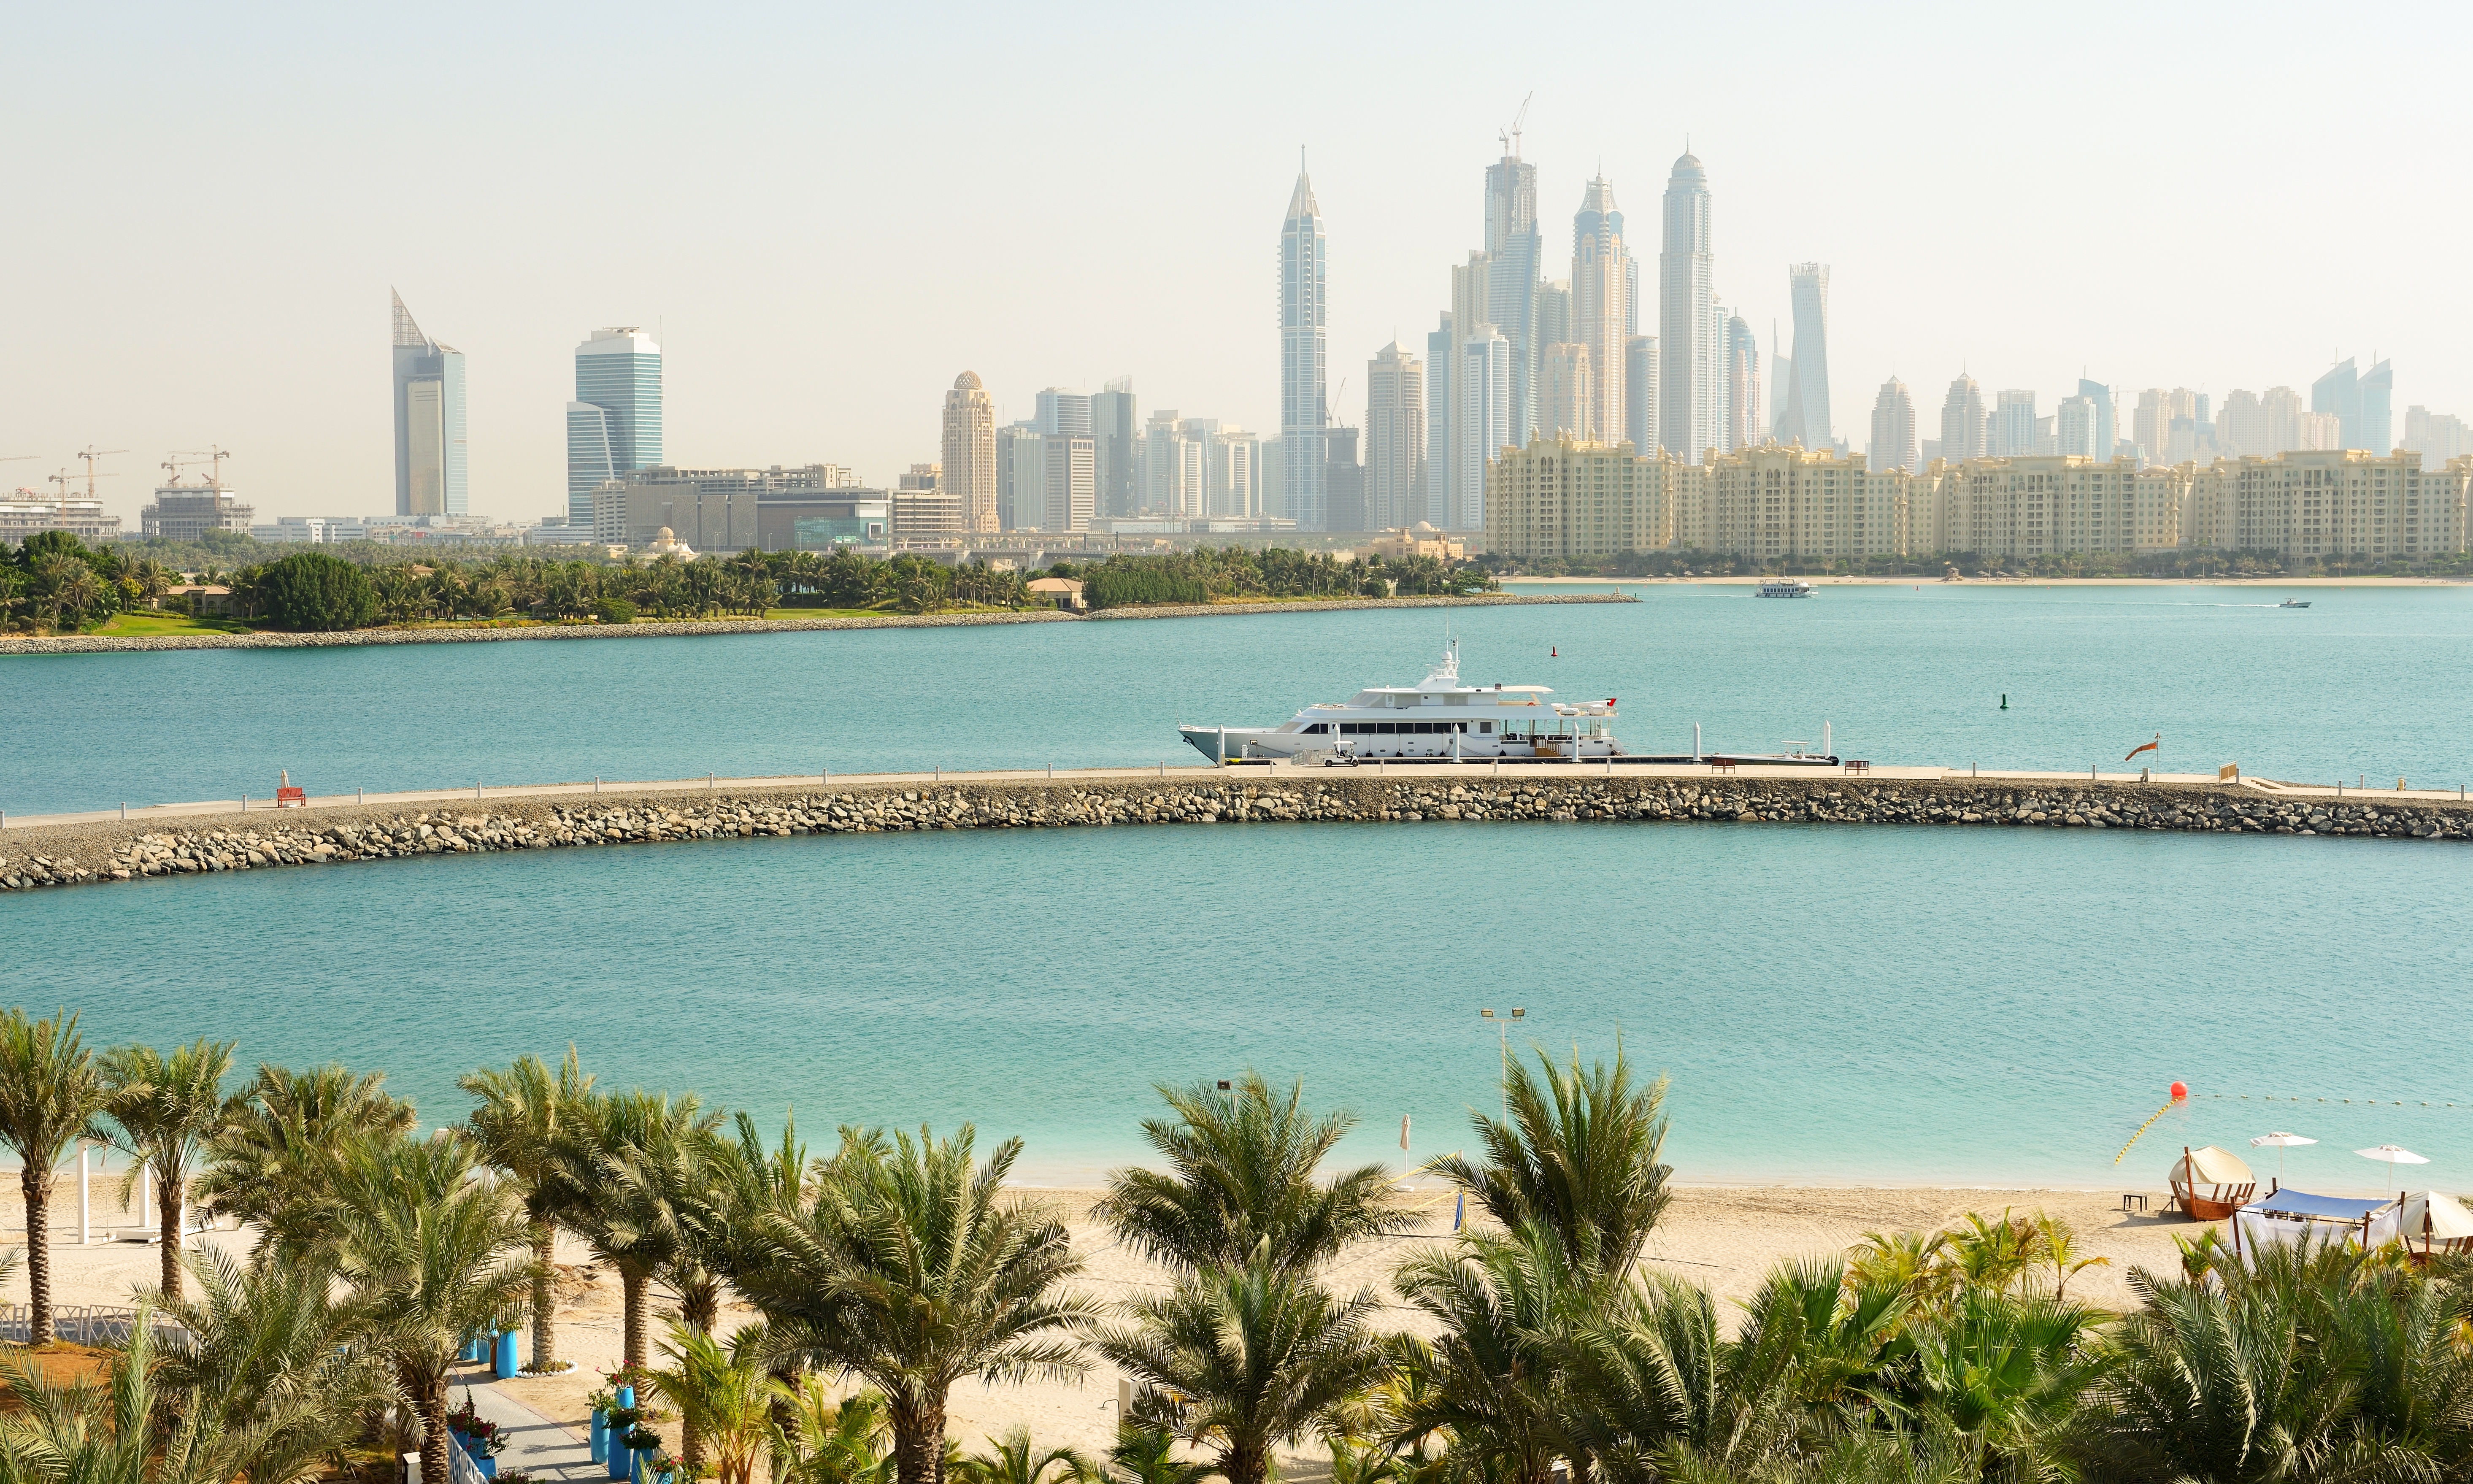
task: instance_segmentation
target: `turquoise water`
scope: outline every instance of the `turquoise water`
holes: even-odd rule
[[[1621,738],[1637,752],[1685,750],[1696,719],[1711,749],[1766,750],[1833,723],[1839,752],[1879,761],[2072,769],[2110,764],[2161,730],[2165,769],[2197,772],[2233,760],[2262,777],[2450,784],[2473,779],[2473,588],[1951,587],[1830,587],[1811,602],[1762,602],[1742,586],[1645,586],[1638,605],[1286,614],[1283,616],[692,638],[0,658],[0,807],[14,815],[272,793],[280,769],[315,792],[688,776],[1194,761],[1174,731],[1177,723],[1264,725],[1367,684],[1413,681],[1456,634],[1470,680],[1546,683],[1574,697],[1621,699]],[[2315,604],[2305,612],[2271,606],[2296,590]]]
[[[839,1121],[956,1124],[1026,1137],[1033,1179],[1068,1182],[1132,1154],[1149,1083],[1261,1069],[1363,1115],[1350,1155],[1393,1158],[1404,1113],[1417,1159],[1463,1145],[1467,1108],[1494,1100],[1498,1043],[1477,1008],[1526,1006],[1535,1039],[1603,1054],[1619,1027],[1639,1063],[1673,1075],[1673,1160],[1686,1179],[2158,1183],[2171,1151],[2288,1128],[2324,1141],[2290,1154],[2287,1179],[2310,1188],[2372,1189],[2386,1175],[2347,1151],[2393,1140],[2433,1158],[2414,1183],[2473,1186],[2473,1089],[2460,1050],[2473,1035],[2462,848],[2407,842],[1833,826],[1429,825],[1361,826],[1263,825],[740,841],[374,863],[27,894],[0,902],[0,950],[14,1003],[82,1006],[93,1041],[237,1036],[245,1059],[384,1067],[434,1122],[461,1116],[456,1073],[574,1041],[606,1085],[689,1088],[773,1124],[790,1104],[816,1143]],[[2202,1096],[2157,1126],[2121,1172],[2111,1156],[2178,1077]],[[1232,624],[1124,626],[1141,645],[1212,642]],[[2209,1093],[2328,1097],[2326,1105],[2208,1100]],[[530,664],[533,645],[460,658]]]

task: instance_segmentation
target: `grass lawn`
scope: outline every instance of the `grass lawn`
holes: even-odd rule
[[[763,617],[768,620],[789,620],[812,618],[871,617],[897,616],[890,610],[831,608],[776,608],[765,610]]]
[[[208,617],[195,618],[173,612],[137,611],[117,613],[96,633],[115,636],[175,636],[200,634],[243,634],[253,632],[249,625],[238,621]]]

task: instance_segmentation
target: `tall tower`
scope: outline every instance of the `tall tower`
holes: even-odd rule
[[[1941,458],[1953,464],[1986,457],[1986,410],[1980,386],[1971,376],[1963,374],[1950,384],[1941,414],[1940,428]]]
[[[1667,447],[1688,463],[1698,463],[1707,449],[1722,446],[1725,361],[1724,331],[1715,295],[1712,240],[1712,199],[1705,168],[1688,152],[1675,162],[1664,199],[1660,262],[1661,435]]]
[[[1446,526],[1453,530],[1483,531],[1486,477],[1491,464],[1508,442],[1510,368],[1508,342],[1490,324],[1475,324],[1463,338],[1454,389],[1457,404],[1453,432],[1458,442],[1453,474],[1457,483]]]
[[[1511,414],[1512,443],[1525,444],[1537,414],[1536,377],[1544,350],[1536,324],[1542,254],[1536,202],[1536,167],[1518,158],[1515,136],[1505,133],[1506,155],[1486,171],[1485,248],[1487,314],[1510,345],[1512,361]]]
[[[1882,385],[1873,411],[1869,466],[1876,469],[1899,468],[1913,472],[1919,465],[1915,412],[1908,387],[1894,376]]]
[[[1375,355],[1368,368],[1368,401],[1365,430],[1367,445],[1364,473],[1367,530],[1407,527],[1426,518],[1427,442],[1427,395],[1424,365],[1406,347],[1395,341]]]
[[[999,530],[998,479],[993,400],[974,371],[960,372],[944,399],[942,419],[942,478],[945,491],[959,495],[965,530],[975,534]]]
[[[1761,421],[1761,378],[1757,340],[1747,322],[1738,313],[1726,320],[1727,365],[1729,385],[1726,448],[1733,450],[1762,443],[1767,431]]]
[[[2114,457],[2116,450],[2116,408],[2111,387],[2083,378],[2078,383],[2078,394],[2089,398],[2094,410],[2095,424],[2093,432],[2094,457],[2107,462]]]
[[[1637,334],[1627,337],[1625,361],[1626,434],[1638,456],[1655,457],[1661,445],[1658,427],[1659,406],[1658,391],[1659,368],[1656,336]]]
[[[1589,437],[1613,445],[1627,441],[1624,379],[1628,292],[1633,276],[1623,232],[1623,222],[1609,182],[1600,176],[1589,182],[1574,219],[1572,282],[1573,341],[1589,347]]]
[[[465,361],[463,352],[427,339],[399,297],[393,292],[393,411],[395,433],[396,515],[468,515],[467,462]]]
[[[662,463],[661,364],[660,347],[636,326],[597,328],[576,350],[576,399],[567,404],[569,524],[592,524],[592,492],[601,483]]]
[[[1834,427],[1830,400],[1826,342],[1826,323],[1829,269],[1821,263],[1789,265],[1789,281],[1794,331],[1789,385],[1781,391],[1786,400],[1782,423],[1782,442],[1799,442],[1808,449],[1820,449],[1834,445]]]
[[[1281,235],[1281,434],[1286,492],[1285,508],[1301,530],[1324,530],[1327,515],[1325,429],[1328,424],[1326,344],[1327,317],[1327,241],[1309,178],[1301,166]]]

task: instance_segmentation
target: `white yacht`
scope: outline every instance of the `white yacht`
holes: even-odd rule
[[[1553,702],[1550,688],[1536,685],[1461,684],[1454,646],[1421,682],[1409,686],[1367,688],[1345,703],[1311,705],[1282,725],[1265,729],[1181,726],[1182,737],[1214,762],[1246,758],[1286,758],[1316,752],[1356,758],[1602,758],[1623,754],[1611,730],[1617,702],[1572,704]]]
[[[1815,587],[1808,582],[1794,579],[1780,579],[1764,582],[1758,589],[1757,596],[1764,598],[1809,598],[1814,594]]]

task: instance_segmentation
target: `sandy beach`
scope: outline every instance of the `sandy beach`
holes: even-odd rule
[[[2164,1191],[2145,1189],[2151,1214],[2123,1214],[2120,1191],[1927,1187],[1886,1188],[1680,1185],[1647,1248],[1651,1267],[1711,1287],[1723,1300],[1743,1300],[1781,1260],[1838,1254],[1873,1231],[1928,1230],[1958,1223],[1968,1212],[2043,1211],[2070,1221],[2086,1255],[2109,1259],[2072,1281],[2070,1293],[2102,1306],[2126,1307],[2132,1301],[2125,1281],[2131,1267],[2168,1268],[2177,1260],[2173,1236],[2195,1234],[2198,1224],[2163,1214]],[[503,1389],[581,1433],[599,1374],[619,1364],[621,1292],[614,1271],[597,1267],[582,1244],[562,1236],[558,1354],[576,1366],[563,1376],[500,1382]],[[982,1437],[1023,1424],[1042,1441],[1101,1450],[1113,1438],[1116,1376],[1103,1362],[1077,1383],[989,1388],[967,1382],[952,1395],[952,1432],[967,1450],[978,1450]],[[79,1247],[74,1178],[52,1206],[56,1303],[125,1305],[155,1283],[159,1257],[133,1232],[133,1219],[96,1183],[96,1242]],[[1392,1327],[1424,1332],[1431,1327],[1390,1289],[1388,1277],[1409,1254],[1450,1239],[1453,1200],[1447,1186],[1421,1183],[1400,1198],[1419,1214],[1419,1227],[1399,1238],[1352,1249],[1327,1277],[1334,1290],[1375,1287]],[[1164,1271],[1117,1244],[1088,1218],[1093,1190],[1025,1191],[1058,1209],[1088,1266],[1078,1283],[1102,1300],[1114,1301],[1166,1283]],[[247,1232],[224,1231],[197,1238],[204,1244],[241,1255],[253,1240]],[[13,1200],[0,1215],[0,1240],[22,1241],[23,1210]],[[757,1316],[733,1303],[724,1309],[725,1333]],[[1317,1454],[1286,1461],[1307,1474],[1328,1466]],[[657,1286],[654,1333],[673,1301]],[[23,1302],[22,1273],[0,1300]]]
[[[1899,576],[1825,575],[1801,577],[1815,586],[1930,586],[1953,587],[2156,586],[2386,587],[2462,587],[2473,579],[2451,577],[2345,577],[2176,578],[2113,577],[2069,579],[2021,577],[1947,579],[1921,573]],[[1698,586],[1755,586],[1777,579],[1757,575],[1744,576],[1552,577],[1505,576],[1506,590],[1532,586],[1626,586],[1651,585]]]

